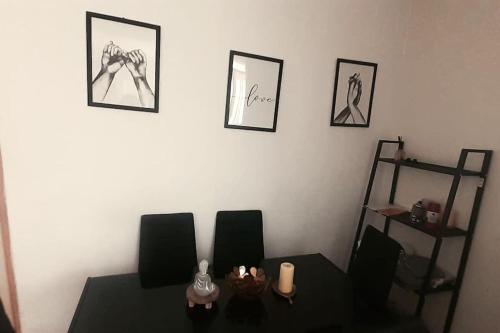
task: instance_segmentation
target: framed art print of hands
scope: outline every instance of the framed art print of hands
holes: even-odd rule
[[[331,121],[330,126],[363,127],[369,127],[371,117],[371,113],[375,84],[377,69],[377,64],[353,60],[342,59],[338,59],[337,62]]]
[[[153,112],[158,112],[159,92],[160,36],[160,26],[96,13],[87,12],[87,73],[88,105],[100,107],[138,111]]]

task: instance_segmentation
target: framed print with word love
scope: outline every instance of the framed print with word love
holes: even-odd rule
[[[277,121],[281,83],[283,64],[283,60],[236,51],[230,51],[225,117],[225,128],[229,128],[249,130],[276,132]]]
[[[148,112],[159,112],[159,79],[160,57],[160,26],[102,14],[87,12],[86,17],[87,47],[87,97],[89,106]]]

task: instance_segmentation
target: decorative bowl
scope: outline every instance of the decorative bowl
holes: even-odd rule
[[[239,297],[250,300],[259,298],[265,290],[267,290],[269,282],[267,278],[263,269],[259,268],[257,271],[255,276],[249,274],[242,277],[240,277],[240,273],[237,267],[234,267],[232,272],[226,275],[226,282],[232,291]]]

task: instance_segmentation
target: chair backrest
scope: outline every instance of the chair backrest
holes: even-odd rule
[[[263,230],[262,213],[260,210],[248,210],[246,211],[218,211],[216,219],[215,239],[214,246],[214,258],[213,262],[214,268],[214,275],[218,278],[223,278],[227,273],[231,272],[233,267],[244,265],[248,269],[252,266],[258,267],[261,261],[264,257]]]
[[[13,333],[15,332],[4,309],[4,308],[2,303],[0,299],[0,332],[3,333]]]
[[[194,268],[197,264],[197,257],[193,213],[178,213],[176,214],[163,214],[145,215],[141,216],[140,238],[139,261],[139,272],[141,284],[144,288],[151,288],[188,282],[192,279]]]
[[[355,298],[370,306],[382,309],[385,307],[392,285],[401,249],[400,244],[375,228],[369,225],[366,228],[352,268],[349,273],[352,279]]]

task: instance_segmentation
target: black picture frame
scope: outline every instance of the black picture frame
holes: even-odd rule
[[[88,11],[86,13],[86,42],[87,64],[87,98],[88,106],[106,108],[145,112],[158,113],[159,111],[159,103],[160,51],[161,27],[158,25],[107,15]],[[143,28],[153,29],[156,35],[155,40],[155,57],[154,61],[155,67],[154,71],[155,75],[154,81],[155,85],[154,90],[154,107],[145,107],[129,105],[109,103],[94,101],[93,96],[93,83],[92,52],[92,38],[93,34],[92,23],[93,18],[101,19],[135,26]]]
[[[226,95],[225,120],[224,127],[226,128],[246,130],[272,132],[276,132],[279,104],[283,68],[284,60],[265,56],[232,50],[230,50],[229,60],[228,79]],[[231,88],[233,76],[233,64],[235,56],[243,57],[276,63],[279,65],[278,75],[275,99],[273,122],[272,127],[263,127],[240,125],[229,124],[231,97]]]
[[[353,127],[357,127],[368,128],[370,124],[375,87],[378,64],[377,63],[362,61],[340,58],[337,59],[334,87],[332,109],[330,124],[330,126]],[[370,94],[367,106],[366,118],[364,123],[346,123],[344,118],[342,123],[338,121],[339,119],[340,113],[345,112],[344,110],[336,113],[336,106],[339,99],[336,97],[342,98],[346,98],[343,96],[337,96],[339,84],[339,74],[341,73],[343,64],[348,64],[363,67],[371,67],[373,71],[371,82],[371,86],[369,90]]]

